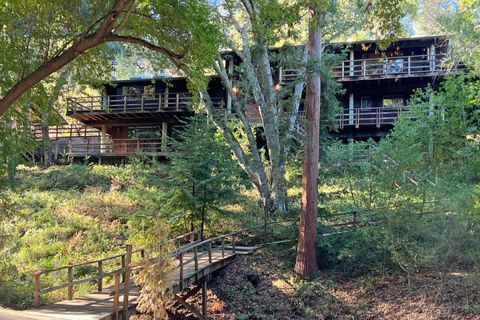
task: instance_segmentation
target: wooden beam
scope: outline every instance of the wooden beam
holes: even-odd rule
[[[202,314],[192,306],[182,299],[176,295],[174,295],[174,300],[180,304],[186,309],[194,315],[201,320],[208,320],[208,318]]]

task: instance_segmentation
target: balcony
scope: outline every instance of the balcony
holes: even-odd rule
[[[160,94],[140,95],[118,95],[100,96],[76,97],[67,99],[67,114],[70,115],[94,113],[104,113],[109,114],[122,113],[165,112],[176,112],[189,111],[192,101],[192,95],[189,93],[164,93]]]
[[[444,75],[448,73],[456,73],[464,68],[463,64],[452,68],[446,63],[449,59],[447,54],[438,54],[436,55],[423,55],[401,56],[382,58],[347,60],[341,62],[332,69],[335,80],[342,82],[347,81],[370,80],[405,77],[416,77]],[[291,82],[296,80],[298,76],[298,69],[281,69],[280,74],[280,83],[286,83]]]
[[[347,109],[342,109],[341,113],[337,115],[336,119],[339,130],[348,127],[360,128],[361,127],[374,127],[379,128],[386,125],[393,125],[398,118],[400,114],[407,111],[407,107],[376,107],[364,109],[357,108],[349,110]],[[300,121],[296,122],[296,130],[303,134],[303,121],[305,121],[305,111],[299,111],[298,113]]]
[[[379,128],[386,125],[392,125],[396,121],[399,116],[399,114],[406,111],[406,107],[377,107],[373,108],[362,109],[358,108],[347,110],[349,109],[343,109],[341,113],[337,116],[338,126],[339,129],[343,129],[346,127],[353,127],[357,128],[369,126]]]

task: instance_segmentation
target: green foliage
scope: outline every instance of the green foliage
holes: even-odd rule
[[[411,99],[409,109],[397,122],[393,131],[378,143],[371,141],[345,144],[338,142],[330,144],[322,169],[325,185],[321,186],[320,198],[325,211],[320,216],[325,223],[332,219],[328,212],[364,209],[359,212],[360,221],[381,217],[386,220],[379,225],[364,228],[354,232],[319,239],[319,253],[324,268],[334,267],[352,274],[361,274],[374,270],[397,269],[411,274],[420,268],[434,268],[446,271],[455,268],[473,269],[479,267],[480,237],[478,225],[480,217],[479,205],[480,165],[478,95],[479,81],[459,77],[447,79],[436,92],[430,88],[418,91]],[[337,222],[346,222],[352,220],[340,216]],[[321,232],[332,232],[329,227]]]
[[[216,132],[214,127],[208,123],[206,117],[202,115],[198,115],[188,120],[185,128],[178,132],[178,137],[172,147],[175,151],[169,157],[171,161],[166,182],[167,191],[164,195],[164,211],[175,226],[182,226],[186,229],[199,228],[203,231],[204,225],[212,220],[219,204],[228,200],[235,196],[233,187],[239,183],[239,171],[231,157],[230,152]]]
[[[17,110],[11,110],[0,118],[0,180],[7,172],[9,180],[13,181],[17,165],[22,161],[22,156],[28,152],[33,150],[34,144],[33,138],[27,122],[25,114],[28,113],[28,108],[24,108]]]

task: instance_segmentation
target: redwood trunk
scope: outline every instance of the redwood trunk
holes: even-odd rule
[[[295,271],[301,278],[310,280],[315,278],[318,273],[318,269],[316,253],[317,225],[318,176],[319,138],[320,102],[321,86],[321,81],[318,69],[321,57],[322,49],[321,29],[319,25],[318,17],[318,13],[312,10],[312,19],[310,23],[308,42],[308,55],[309,61],[315,65],[314,71],[308,78],[306,86],[306,98],[305,102],[306,110],[306,119],[303,172],[302,177],[302,188],[301,211]]]

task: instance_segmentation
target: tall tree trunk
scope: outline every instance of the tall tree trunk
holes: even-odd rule
[[[302,188],[301,211],[295,271],[301,278],[311,280],[317,276],[318,270],[316,251],[317,227],[318,176],[319,140],[320,101],[321,89],[321,81],[318,69],[321,58],[322,50],[322,38],[320,22],[320,13],[314,9],[310,9],[311,13],[311,17],[308,40],[308,55],[310,62],[316,66],[313,73],[309,75],[306,87],[306,121],[305,134],[304,157],[302,180]]]

